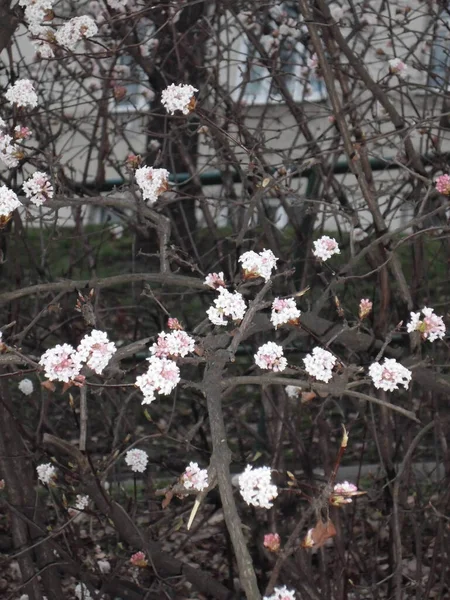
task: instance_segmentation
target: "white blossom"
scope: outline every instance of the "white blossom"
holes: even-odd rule
[[[306,372],[311,376],[315,377],[317,380],[327,382],[331,379],[333,374],[332,372],[337,360],[333,354],[319,347],[313,349],[312,353],[307,355],[303,360]]]
[[[20,79],[15,82],[15,84],[9,87],[5,95],[6,99],[11,103],[15,104],[19,107],[24,107],[28,106],[32,108],[36,107],[38,103],[38,98],[32,83],[29,79]]]
[[[272,507],[271,501],[278,496],[277,487],[271,483],[271,471],[270,467],[262,467],[254,469],[251,465],[247,465],[246,469],[239,477],[239,481],[240,493],[247,504],[268,509]]]
[[[268,342],[260,347],[254,357],[256,365],[263,369],[268,369],[277,372],[283,371],[287,366],[287,360],[284,356],[282,347],[273,342]]]
[[[245,252],[238,260],[242,265],[246,279],[261,277],[267,282],[270,278],[273,270],[276,266],[277,259],[271,250],[264,249],[262,252],[258,253],[251,251]]]
[[[438,339],[442,339],[445,337],[446,329],[445,324],[442,317],[434,314],[434,309],[425,307],[417,313],[411,312],[410,315],[411,320],[407,326],[407,331],[410,333],[414,331],[419,331],[424,339],[432,342]],[[423,312],[424,318],[420,320],[420,312]]]
[[[0,216],[7,216],[11,213],[17,208],[22,205],[14,191],[10,190],[7,186],[3,185],[0,188]]]
[[[172,84],[162,91],[161,101],[163,105],[169,113],[173,114],[177,111],[181,111],[185,115],[189,114],[195,106],[195,98],[194,93],[199,91],[191,85],[185,84],[176,85]]]
[[[18,389],[25,395],[27,396],[33,393],[34,388],[33,383],[30,379],[26,378],[22,380],[21,380],[18,385]]]
[[[101,374],[106,367],[116,351],[116,347],[114,343],[109,341],[107,334],[100,330],[94,330],[88,335],[84,336],[77,349],[78,359],[82,362],[86,362],[87,366],[97,374]]]
[[[128,4],[128,0],[106,0],[108,5],[113,9],[121,12],[125,12],[125,8]]]
[[[204,286],[205,285],[212,288],[213,289],[217,289],[225,286],[224,279],[224,274],[225,273],[222,272],[218,273],[209,273],[206,277],[204,282]]]
[[[391,73],[398,75],[398,77],[403,78],[406,76],[408,68],[407,66],[401,59],[397,58],[394,58],[389,60],[389,66]]]
[[[369,375],[372,379],[375,387],[378,389],[382,389],[385,391],[393,391],[397,389],[399,385],[403,385],[407,389],[411,380],[412,374],[409,370],[399,363],[394,359],[385,359],[383,365],[379,363],[373,363],[369,368]]]
[[[272,305],[271,321],[275,328],[287,323],[297,323],[301,313],[297,307],[294,299],[292,298],[287,299],[275,298]]]
[[[243,296],[238,292],[231,293],[225,288],[222,287],[218,289],[220,295],[214,301],[215,306],[208,309],[207,314],[212,323],[219,326],[227,325],[227,322],[224,317],[228,317],[235,321],[239,321],[243,319],[247,308]]]
[[[144,199],[149,200],[151,204],[155,203],[160,195],[168,189],[169,170],[161,168],[156,168],[146,166],[136,169],[135,174],[136,181],[141,190]]]
[[[88,507],[90,499],[88,495],[79,495],[79,493],[76,497],[75,508],[80,511],[84,510]]]
[[[275,587],[272,595],[268,596],[264,596],[263,600],[295,600],[296,596],[295,595],[295,591],[289,589],[285,586],[280,587]]]
[[[98,560],[97,563],[99,569],[102,574],[107,574],[111,572],[111,565],[109,561],[107,560]]]
[[[314,248],[313,253],[315,257],[323,261],[325,261],[335,254],[340,254],[340,250],[337,243],[335,239],[328,236],[323,236],[319,240],[314,241]]]
[[[298,399],[301,393],[302,389],[300,386],[287,385],[285,388],[286,393],[289,398],[294,399]]]
[[[8,168],[14,168],[19,165],[19,160],[24,156],[23,152],[17,144],[13,143],[14,139],[11,135],[0,132],[0,158]]]
[[[146,452],[142,450],[133,448],[126,453],[125,460],[126,464],[130,467],[133,472],[140,472],[142,473],[146,470],[148,462],[148,456]]]
[[[181,477],[181,481],[186,489],[192,489],[198,491],[202,491],[208,487],[208,474],[206,469],[200,469],[197,463],[191,462],[185,470]]]
[[[74,592],[77,599],[78,600],[93,600],[88,588],[87,587],[84,583],[78,583],[75,588]]]
[[[53,198],[54,193],[53,190],[53,186],[51,185],[49,175],[44,172],[37,171],[25,182],[24,182],[22,187],[25,194],[36,206],[40,206],[47,200]]]
[[[84,15],[83,16],[75,17],[71,19],[58,29],[55,35],[57,43],[69,50],[74,50],[78,42],[83,38],[90,38],[97,34],[98,30],[96,23],[91,17]]]
[[[147,372],[136,379],[136,386],[140,388],[144,396],[142,404],[150,404],[155,398],[155,392],[165,395],[169,395],[180,381],[180,372],[178,367],[174,361],[166,358],[159,358],[155,355],[148,359],[150,364]]]
[[[51,483],[56,477],[56,468],[50,463],[45,464],[41,464],[36,467],[38,478],[42,483],[47,485]]]

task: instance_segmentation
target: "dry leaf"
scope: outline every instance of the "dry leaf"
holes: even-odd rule
[[[173,492],[171,491],[167,491],[169,492],[166,492],[164,500],[162,502],[162,508],[165,509],[170,503],[173,497]]]
[[[312,548],[318,548],[323,547],[327,540],[335,536],[337,532],[331,520],[324,522],[320,520],[315,527],[309,530],[302,544],[303,547]]]

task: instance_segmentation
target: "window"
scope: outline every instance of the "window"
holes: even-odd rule
[[[255,36],[258,32],[258,39],[273,62],[273,68],[284,81],[294,100],[298,101],[319,102],[326,99],[326,88],[323,82],[308,65],[309,54],[301,39],[305,32],[298,28],[299,19],[298,10],[295,2],[283,2],[257,21],[252,14]],[[238,68],[238,88],[236,97],[245,85],[243,98],[248,103],[257,104],[278,103],[283,101],[283,97],[268,69],[264,64],[248,37],[244,36],[241,45],[242,64]]]
[[[430,65],[430,70],[428,84],[433,87],[444,88],[450,89],[450,13],[447,9],[440,16],[436,28],[434,41],[431,54]]]

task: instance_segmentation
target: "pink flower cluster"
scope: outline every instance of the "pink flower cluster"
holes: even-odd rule
[[[167,112],[173,115],[177,111],[181,111],[184,115],[188,115],[195,107],[196,100],[194,94],[199,90],[191,85],[185,84],[171,84],[162,92],[161,101]]]
[[[94,330],[90,333],[83,337],[76,351],[71,345],[67,344],[58,345],[46,351],[42,356],[39,363],[44,369],[46,377],[51,381],[59,381],[67,383],[78,378],[82,367],[84,363],[97,374],[101,374],[116,351],[116,347],[114,343],[109,341],[106,333],[99,330]]]
[[[294,324],[298,323],[301,312],[297,307],[294,299],[292,298],[287,299],[275,298],[272,305],[271,321],[275,328],[287,323]]]
[[[148,462],[148,456],[146,452],[142,450],[138,449],[132,449],[127,452],[125,456],[125,460],[126,464],[130,467],[133,472],[138,472],[143,473],[146,469]]]
[[[446,175],[439,176],[436,181],[435,187],[438,192],[443,195],[450,196],[450,177],[448,174],[444,174]]]
[[[410,371],[394,359],[385,359],[383,365],[379,363],[373,363],[369,368],[369,376],[372,378],[374,386],[378,389],[382,389],[385,391],[392,391],[398,389],[398,385],[403,385],[407,389],[411,380],[412,375]]]
[[[135,385],[140,388],[144,396],[142,404],[150,404],[155,398],[155,393],[166,395],[170,394],[180,380],[180,372],[178,367],[174,361],[166,358],[160,358],[153,356],[147,360],[149,361],[149,367],[146,373],[137,377]]]
[[[408,68],[406,64],[400,59],[398,58],[394,58],[389,60],[389,68],[391,72],[392,73],[398,75],[398,77],[403,78],[406,76]]]
[[[277,259],[271,250],[264,249],[262,252],[258,253],[251,251],[246,252],[238,258],[238,262],[242,263],[242,267],[244,271],[244,279],[253,279],[261,276],[265,281],[269,280],[272,274],[272,271],[276,266]]]
[[[200,469],[197,463],[191,462],[185,470],[181,477],[181,481],[186,489],[190,489],[198,491],[202,491],[208,487],[208,474],[206,469]]]
[[[361,299],[359,306],[359,319],[362,320],[368,316],[372,310],[373,306],[373,302],[367,299]]]
[[[141,567],[146,567],[148,564],[148,562],[145,555],[143,551],[139,551],[132,555],[130,559],[130,563],[134,566]]]
[[[278,533],[272,534],[274,533],[265,534],[263,544],[265,548],[266,548],[271,552],[278,552],[280,548],[281,542],[280,537]]]
[[[331,503],[337,506],[344,504],[348,504],[352,502],[352,496],[360,495],[359,494],[357,486],[346,481],[336,484],[333,489],[333,493],[331,497]]]
[[[152,354],[160,358],[165,357],[184,357],[189,353],[194,351],[195,343],[194,339],[184,331],[180,330],[176,330],[170,333],[161,332],[158,336],[157,342],[153,344],[150,350]]]
[[[0,118],[0,158],[8,168],[15,168],[19,163],[19,161],[24,155],[22,151],[17,144],[13,143],[15,139],[22,139],[19,137],[21,129],[18,125],[15,129],[15,133],[18,126],[19,130],[13,137],[4,131],[8,128],[6,122]]]
[[[5,95],[6,98],[10,103],[15,104],[19,107],[28,107],[33,108],[37,106],[38,102],[38,98],[31,81],[27,79],[18,79],[14,85],[10,85]]]
[[[287,366],[287,360],[284,356],[282,347],[273,342],[268,342],[260,347],[254,357],[256,365],[263,369],[273,370],[275,372],[282,372]]]
[[[263,600],[295,600],[295,591],[289,589],[285,586],[280,587],[275,587],[272,595],[268,596],[264,596]]]
[[[247,308],[243,296],[238,292],[231,293],[224,287],[218,288],[219,296],[214,301],[215,306],[211,307],[206,311],[209,319],[214,325],[221,326],[228,325],[224,317],[228,317],[234,321],[239,321],[243,319]]]
[[[331,379],[333,375],[332,371],[337,361],[336,357],[331,353],[319,347],[313,349],[312,353],[307,355],[303,360],[306,372],[311,376],[316,378],[317,380],[327,382]]]
[[[37,206],[41,206],[46,200],[53,198],[54,193],[53,190],[53,186],[51,185],[49,176],[44,172],[37,171],[25,182],[23,184],[23,190],[27,198],[29,198],[31,202]]]
[[[322,236],[319,240],[314,241],[314,248],[313,253],[315,257],[323,261],[325,261],[335,254],[340,254],[340,250],[337,241],[333,238],[328,237],[330,236]]]
[[[271,471],[270,467],[262,467],[254,469],[251,465],[247,465],[246,470],[239,476],[239,480],[240,493],[247,504],[268,509],[272,507],[271,501],[278,496],[278,492],[277,487],[271,483]]]
[[[0,188],[0,217],[3,216],[7,217],[11,213],[17,208],[22,205],[14,191],[10,190],[7,186],[3,185]]]
[[[156,168],[146,166],[136,169],[135,174],[136,181],[141,190],[144,199],[149,200],[151,204],[155,203],[160,195],[168,189],[169,170],[161,168]]]
[[[98,374],[101,374],[109,362],[116,351],[116,347],[114,343],[109,341],[107,334],[100,330],[93,330],[90,335],[86,335],[81,341],[77,349],[78,356],[81,361],[86,363],[88,367]]]
[[[442,317],[434,314],[434,309],[425,307],[417,313],[411,312],[411,320],[407,327],[407,331],[410,333],[414,331],[419,331],[424,339],[432,342],[438,339],[443,339],[446,332],[446,328]],[[421,320],[420,318],[420,312],[422,312],[425,317]]]
[[[218,273],[209,273],[206,277],[204,282],[204,286],[205,284],[213,289],[217,289],[225,286],[224,278],[224,274],[225,273],[222,272]]]

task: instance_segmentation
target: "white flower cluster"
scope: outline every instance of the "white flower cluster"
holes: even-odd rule
[[[340,254],[340,250],[337,241],[333,238],[328,237],[330,236],[322,236],[319,240],[314,241],[314,248],[313,253],[315,257],[323,261],[325,261],[335,254]]]
[[[294,299],[292,298],[287,299],[275,298],[272,305],[271,321],[275,328],[287,323],[297,323],[301,313],[297,307]]]
[[[36,469],[39,480],[44,484],[49,485],[56,477],[56,468],[50,463],[45,464],[37,465]]]
[[[125,10],[125,8],[128,3],[128,0],[106,0],[108,5],[113,9],[122,12],[126,11]]]
[[[24,107],[28,106],[32,108],[36,107],[38,103],[38,98],[31,81],[27,79],[20,79],[15,82],[15,84],[9,87],[5,95],[6,98],[10,103],[15,104],[19,107]]]
[[[33,383],[30,379],[26,378],[22,380],[21,380],[18,385],[18,389],[25,395],[27,396],[32,394],[34,389]]]
[[[53,190],[53,186],[51,185],[49,176],[44,172],[37,171],[25,182],[23,184],[23,190],[27,198],[29,198],[31,202],[37,206],[41,206],[46,200],[53,198],[54,193]]]
[[[307,355],[303,360],[306,372],[311,376],[316,378],[317,380],[327,382],[331,379],[333,375],[332,371],[335,365],[337,360],[335,356],[329,352],[319,347],[313,349],[312,353]]]
[[[295,600],[296,596],[295,595],[295,591],[287,590],[289,589],[285,586],[281,587],[275,587],[272,595],[263,597],[263,600]]]
[[[287,396],[292,399],[298,399],[301,393],[302,389],[300,386],[287,385],[285,389]]]
[[[81,341],[77,349],[78,357],[81,362],[86,362],[87,366],[97,374],[101,374],[109,362],[116,351],[116,347],[114,343],[109,341],[107,334],[100,330],[93,330],[90,334],[86,335]]]
[[[177,84],[172,84],[162,91],[161,101],[167,112],[173,115],[176,111],[180,111],[187,116],[192,111],[195,106],[195,98],[194,93],[199,91],[191,85],[185,84],[175,85]]]
[[[42,22],[51,15],[51,13],[55,0],[19,0],[19,5],[25,7],[24,16],[28,24],[30,33],[34,35],[40,35],[45,28],[42,26]]]
[[[138,472],[142,473],[146,470],[148,462],[148,456],[146,452],[142,450],[138,449],[131,449],[126,453],[125,460],[126,464],[130,467],[133,472]]]
[[[245,252],[238,260],[242,265],[246,279],[261,277],[267,282],[270,278],[273,270],[276,266],[277,259],[271,250],[264,249],[262,252],[258,253],[251,251]]]
[[[90,501],[90,499],[88,495],[82,495],[78,494],[76,497],[75,508],[80,511],[82,511],[89,507],[88,506]]]
[[[97,34],[98,30],[96,23],[91,17],[84,15],[83,16],[75,17],[71,19],[58,29],[55,35],[57,43],[69,50],[74,50],[79,41],[83,38],[90,38]]]
[[[416,313],[412,312],[410,313],[411,320],[407,327],[407,331],[410,333],[414,331],[419,331],[424,339],[432,342],[438,339],[443,339],[446,332],[446,328],[442,317],[434,314],[434,309],[425,307],[422,310]],[[421,320],[420,318],[420,312],[422,312],[425,317]]]
[[[272,507],[271,501],[278,496],[277,487],[271,483],[271,471],[270,467],[262,467],[254,469],[251,465],[247,465],[246,469],[239,477],[239,481],[240,493],[247,504],[268,509]]]
[[[197,463],[191,462],[185,470],[181,477],[181,481],[186,489],[192,489],[198,491],[202,491],[208,487],[208,474],[206,469],[200,469]]]
[[[165,169],[146,166],[136,169],[135,174],[136,181],[141,190],[144,199],[149,200],[153,204],[155,203],[160,195],[168,189],[168,184],[169,172]]]
[[[144,396],[142,404],[150,404],[155,398],[155,392],[164,395],[169,395],[180,381],[180,372],[178,367],[174,361],[166,358],[159,358],[155,355],[148,359],[150,364],[147,372],[137,377],[135,385],[140,388]]]
[[[260,347],[254,357],[256,365],[263,369],[268,369],[277,372],[283,371],[287,366],[287,360],[284,356],[282,347],[273,342],[268,342]]]
[[[195,340],[184,331],[180,330],[176,330],[169,333],[161,332],[158,336],[157,342],[153,344],[150,350],[152,354],[160,358],[165,357],[184,357],[189,353],[194,352]]]
[[[209,273],[206,277],[204,282],[204,286],[205,285],[212,288],[213,289],[217,289],[225,286],[224,278],[224,274],[225,273],[222,272],[218,273]]]
[[[22,206],[22,204],[18,199],[17,195],[5,185],[0,186],[0,216],[7,216],[20,206]]]
[[[401,59],[397,58],[394,58],[389,60],[389,68],[391,72],[392,73],[398,75],[399,78],[403,78],[406,77],[407,72],[408,68],[406,64]]]
[[[379,363],[373,363],[369,368],[369,374],[373,381],[374,385],[377,389],[382,389],[385,391],[392,391],[398,389],[398,385],[403,385],[407,389],[411,380],[412,374],[409,370],[399,363],[394,359],[385,359],[383,365]]]
[[[16,167],[19,163],[19,159],[23,158],[23,153],[17,144],[13,143],[14,139],[11,135],[7,134],[4,130],[8,127],[4,120],[0,118],[0,158],[8,168],[12,168]]]
[[[214,325],[221,326],[227,325],[227,322],[224,317],[228,317],[235,321],[239,321],[243,319],[247,308],[243,296],[238,292],[231,293],[224,287],[218,288],[219,293],[219,297],[214,300],[215,306],[211,307],[206,311],[209,319]]]
[[[42,356],[39,363],[45,369],[45,376],[51,381],[58,380],[66,383],[78,377],[84,362],[88,367],[100,375],[116,351],[116,347],[114,343],[109,341],[106,333],[99,330],[94,330],[90,333],[83,337],[76,351],[71,345],[67,344],[58,345],[46,351]]]
[[[44,369],[45,375],[50,381],[59,381],[67,383],[71,380],[75,379],[79,374],[82,366],[81,358],[72,346],[68,344],[57,345],[53,348],[47,350],[42,356],[39,363]]]
[[[88,588],[87,587],[84,583],[78,583],[75,588],[74,592],[77,599],[78,600],[93,600]]]

